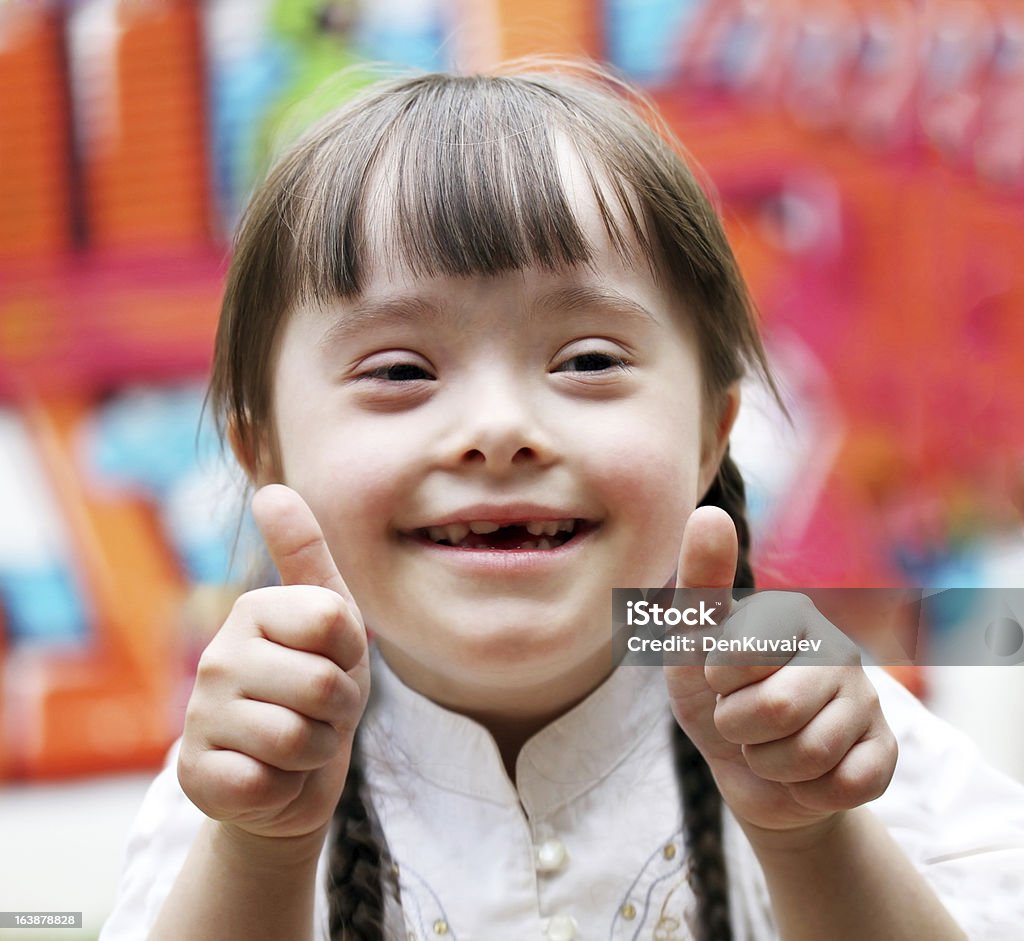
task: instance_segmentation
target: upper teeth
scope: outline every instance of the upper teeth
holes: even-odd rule
[[[454,523],[443,526],[432,526],[427,528],[428,537],[435,542],[446,540],[454,544],[460,543],[471,532],[478,534],[487,534],[495,532],[506,525],[517,525],[524,526],[530,534],[538,536],[552,536],[559,532],[573,533],[576,523],[575,519],[564,519],[560,520],[532,521],[515,524],[502,524],[491,521],[472,521],[468,523]]]

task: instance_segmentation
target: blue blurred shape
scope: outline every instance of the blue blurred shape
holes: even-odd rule
[[[16,643],[78,644],[87,636],[89,621],[87,607],[75,577],[69,541],[55,496],[49,488],[46,468],[21,417],[13,410],[0,408],[0,601],[12,640]]]
[[[675,72],[678,47],[692,18],[706,5],[707,0],[605,0],[605,46],[607,59],[619,69],[637,81],[647,84],[655,84],[668,79]]]

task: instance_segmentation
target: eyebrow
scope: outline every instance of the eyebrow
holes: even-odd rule
[[[639,302],[611,288],[586,285],[576,285],[552,291],[542,296],[537,304],[535,313],[571,312],[584,312],[593,311],[613,314],[629,320],[638,321],[645,326],[661,326],[654,314]]]
[[[372,329],[412,324],[455,328],[462,326],[469,315],[450,306],[440,306],[418,295],[402,295],[385,299],[360,301],[330,325],[317,343],[322,348],[344,342]],[[574,285],[553,290],[542,295],[526,313],[530,321],[542,319],[555,313],[585,313],[590,311],[612,314],[643,326],[661,326],[654,314],[639,302],[612,288]]]
[[[318,341],[318,346],[324,348],[350,339],[372,329],[390,326],[427,323],[438,326],[448,323],[456,323],[462,319],[452,308],[442,308],[419,296],[398,296],[381,300],[364,300],[357,303],[353,308],[334,320]]]

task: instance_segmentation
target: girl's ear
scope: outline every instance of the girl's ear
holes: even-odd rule
[[[729,437],[740,407],[740,385],[738,381],[727,388],[719,400],[717,413],[714,417],[714,422],[709,424],[701,460],[698,493],[698,502],[704,497],[714,480],[729,443]]]

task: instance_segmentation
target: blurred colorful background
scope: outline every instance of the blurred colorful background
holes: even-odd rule
[[[85,910],[83,937],[93,937],[111,902],[125,832],[147,781],[178,733],[196,659],[244,577],[245,553],[232,553],[242,513],[238,474],[223,457],[202,404],[230,238],[247,194],[273,153],[311,111],[293,107],[340,68],[364,62],[466,70],[535,51],[604,59],[647,89],[718,190],[727,225],[760,309],[770,350],[793,422],[787,423],[761,388],[750,385],[733,447],[749,483],[759,584],[794,586],[1024,586],[1024,3],[1017,0],[198,0],[0,0],[0,786],[0,910]],[[996,763],[1024,778],[1024,750],[1014,718],[1024,709],[1024,682],[1020,668],[908,668],[900,678],[947,718],[967,729]],[[330,94],[345,95],[366,79],[354,70]]]

